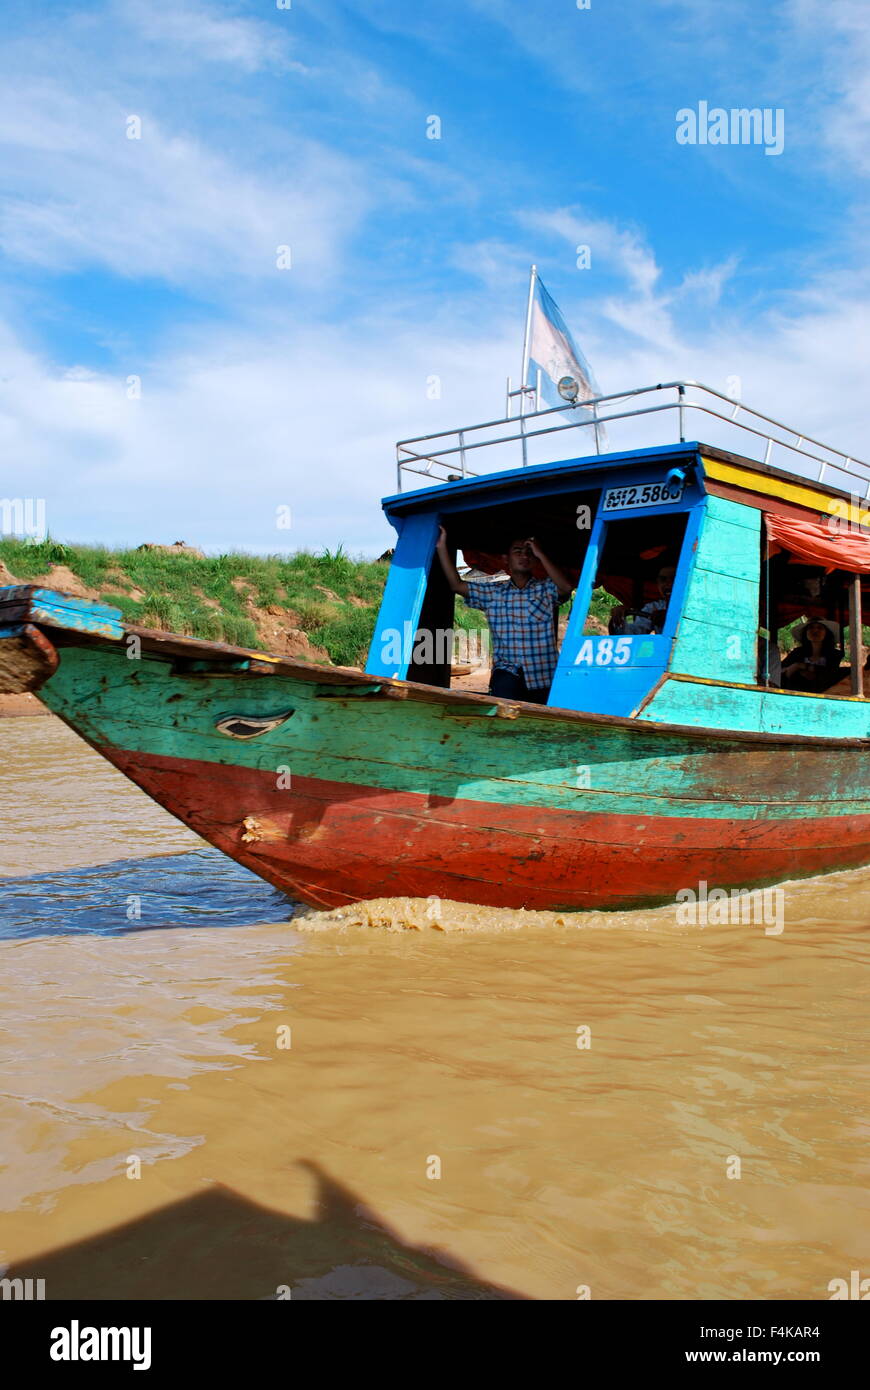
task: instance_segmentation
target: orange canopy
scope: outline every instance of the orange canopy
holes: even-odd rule
[[[840,569],[853,574],[870,574],[870,535],[849,528],[846,522],[832,516],[827,522],[815,523],[791,519],[780,515],[764,513],[771,555],[782,549],[807,564],[822,566],[829,570]]]

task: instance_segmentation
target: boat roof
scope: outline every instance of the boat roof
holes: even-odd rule
[[[457,510],[483,496],[506,492],[518,495],[530,490],[537,494],[561,490],[566,480],[587,479],[594,484],[607,482],[611,475],[657,463],[677,466],[700,462],[700,481],[705,490],[725,485],[737,492],[757,493],[786,498],[795,505],[821,511],[830,510],[824,504],[827,499],[840,499],[854,504],[856,494],[826,481],[810,480],[806,476],[766,464],[700,441],[688,441],[676,444],[565,459],[520,470],[513,468],[493,473],[459,479],[385,497],[382,504],[388,517],[433,510]],[[753,488],[753,475],[757,476],[758,486]]]
[[[694,381],[674,381],[512,417],[511,412],[499,419],[399,442],[397,446],[397,491],[382,500],[389,517],[444,506],[454,510],[492,492],[539,493],[564,489],[566,479],[602,477],[654,464],[700,460],[703,483],[737,493],[770,492],[775,483],[791,504],[826,511],[832,499],[864,500],[861,516],[870,518],[870,465],[799,432],[710,387]],[[595,444],[595,448],[569,457],[542,457],[565,444],[558,436],[570,429],[572,438]],[[663,430],[678,433],[678,440],[637,447],[637,437]],[[601,446],[611,432],[630,434],[633,447],[615,449]],[[687,422],[703,423],[705,438],[685,440]],[[425,485],[402,490],[410,474],[425,478]],[[757,489],[752,475],[766,481]]]
[[[602,473],[625,467],[639,466],[652,460],[666,462],[693,461],[700,446],[697,442],[604,454],[596,454],[533,465],[522,471],[512,468],[493,473],[449,481],[410,492],[399,492],[383,499],[384,509],[399,515],[416,510],[429,510],[433,504],[441,507],[455,499],[466,500],[478,494],[510,489],[523,492],[531,485],[537,492],[539,482],[592,473]]]

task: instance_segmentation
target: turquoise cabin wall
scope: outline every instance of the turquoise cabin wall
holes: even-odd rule
[[[761,511],[709,494],[704,503],[704,513],[669,668],[671,672],[731,682],[754,684],[757,679],[758,653]]]

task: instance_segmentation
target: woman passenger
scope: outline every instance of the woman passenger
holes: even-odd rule
[[[837,646],[836,628],[829,620],[811,619],[798,629],[798,645],[782,662],[782,686],[787,689],[816,693],[824,692],[839,679],[843,650]]]

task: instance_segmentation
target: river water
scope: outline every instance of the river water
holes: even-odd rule
[[[870,1274],[867,988],[870,869],[785,885],[782,932],[756,924],[681,925],[674,910],[550,917],[426,900],[391,900],[324,914],[294,904],[208,847],[162,812],[52,717],[0,720],[0,1016],[3,1028],[0,1108],[0,1268],[45,1281],[47,1298],[296,1299],[828,1299],[830,1280]]]

